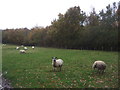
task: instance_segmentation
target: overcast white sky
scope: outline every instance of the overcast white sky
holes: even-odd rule
[[[101,9],[105,9],[105,8],[108,4],[112,4],[113,2],[117,2],[120,0],[0,0],[0,29],[13,28],[25,28],[23,27],[31,28],[37,25],[38,26],[43,26],[45,27],[50,25],[53,20],[58,18],[58,14],[60,13],[64,14],[70,7],[79,6],[80,6],[81,9],[86,12],[90,12],[94,6],[96,10],[98,13]]]

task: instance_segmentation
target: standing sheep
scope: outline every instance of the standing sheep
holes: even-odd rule
[[[54,72],[56,67],[57,69],[59,66],[60,70],[60,72],[63,64],[63,60],[61,59],[57,59],[57,57],[52,57],[52,64]]]
[[[27,50],[27,47],[24,47],[24,50]]]
[[[104,61],[95,61],[93,65],[92,66],[93,70],[94,69],[96,68],[99,72],[100,74],[100,72],[103,73],[106,68],[106,65]]]
[[[20,50],[20,53],[26,53],[26,51],[24,50]]]
[[[33,49],[36,47],[32,46],[32,50]]]
[[[16,50],[20,49],[18,48],[20,47],[16,47]]]

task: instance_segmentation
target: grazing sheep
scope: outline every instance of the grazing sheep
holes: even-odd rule
[[[20,47],[16,47],[16,50],[20,49],[18,48]]]
[[[6,44],[3,44],[3,46],[6,46]]]
[[[52,57],[52,63],[54,72],[56,67],[57,69],[59,66],[60,70],[60,72],[63,64],[63,60],[61,59],[57,59],[57,57]]]
[[[24,47],[24,50],[27,50],[27,47]]]
[[[33,49],[36,47],[32,46],[32,50]]]
[[[20,53],[26,53],[26,51],[24,50],[20,50]]]
[[[92,66],[93,70],[94,69],[96,68],[99,72],[100,74],[100,72],[103,73],[106,68],[106,65],[104,61],[95,61],[93,65]]]

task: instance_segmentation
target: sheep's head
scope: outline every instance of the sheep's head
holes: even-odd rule
[[[93,69],[97,68],[97,63],[96,63],[93,68],[95,68]]]
[[[57,58],[58,57],[52,57],[52,60],[55,62]]]

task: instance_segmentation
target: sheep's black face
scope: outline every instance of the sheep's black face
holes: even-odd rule
[[[55,58],[54,61],[55,62],[56,62]]]
[[[94,69],[97,68],[97,65],[94,65],[93,69],[94,67]]]
[[[55,62],[57,60],[55,59],[51,59]]]
[[[52,59],[55,63],[56,60],[56,57],[52,57]]]

